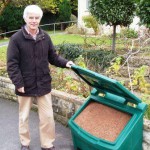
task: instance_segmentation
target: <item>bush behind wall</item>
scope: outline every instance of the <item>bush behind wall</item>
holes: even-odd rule
[[[94,50],[90,49],[91,50],[84,49],[82,45],[76,44],[64,43],[59,45],[58,46],[57,44],[56,49],[60,55],[61,55],[65,58],[69,60],[75,61],[78,57],[82,55],[82,56],[87,67],[97,72],[104,70],[104,69],[110,65],[110,61],[115,57],[116,57],[116,53],[115,55],[110,49],[110,51],[103,49]]]

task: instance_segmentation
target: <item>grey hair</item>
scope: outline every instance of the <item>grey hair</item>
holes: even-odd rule
[[[29,12],[30,13],[35,13],[40,15],[40,17],[41,19],[43,15],[43,11],[42,10],[39,6],[35,5],[29,5],[24,9],[23,16],[23,17],[25,20]]]

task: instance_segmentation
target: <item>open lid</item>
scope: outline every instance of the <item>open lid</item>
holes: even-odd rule
[[[117,81],[113,79],[111,79],[107,77],[92,71],[75,65],[74,65],[70,67],[72,68],[72,70],[83,79],[86,83],[95,88],[99,91],[106,92],[119,96],[125,98],[127,102],[130,102],[136,104],[141,103],[141,100],[133,94],[120,83]]]

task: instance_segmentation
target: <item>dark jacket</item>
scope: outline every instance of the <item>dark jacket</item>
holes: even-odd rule
[[[62,67],[62,68],[66,67],[67,60],[59,56],[55,51],[54,47],[50,38],[48,34],[42,30],[40,28],[36,40],[33,39],[26,31],[23,26],[23,28],[21,29],[10,38],[10,40],[7,52],[7,70],[10,78],[15,86],[17,95],[24,96],[41,96],[46,94],[50,92],[51,90],[51,79],[49,67],[49,63],[58,67]],[[19,87],[24,87],[25,89],[25,93],[21,93],[17,91]]]

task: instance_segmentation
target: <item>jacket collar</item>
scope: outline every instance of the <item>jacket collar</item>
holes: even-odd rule
[[[45,35],[43,30],[40,28],[39,27],[39,32],[38,33],[35,41],[37,42],[38,41],[45,39]],[[25,38],[27,39],[34,40],[32,36],[29,34],[25,28],[25,26],[22,27],[22,32]]]

